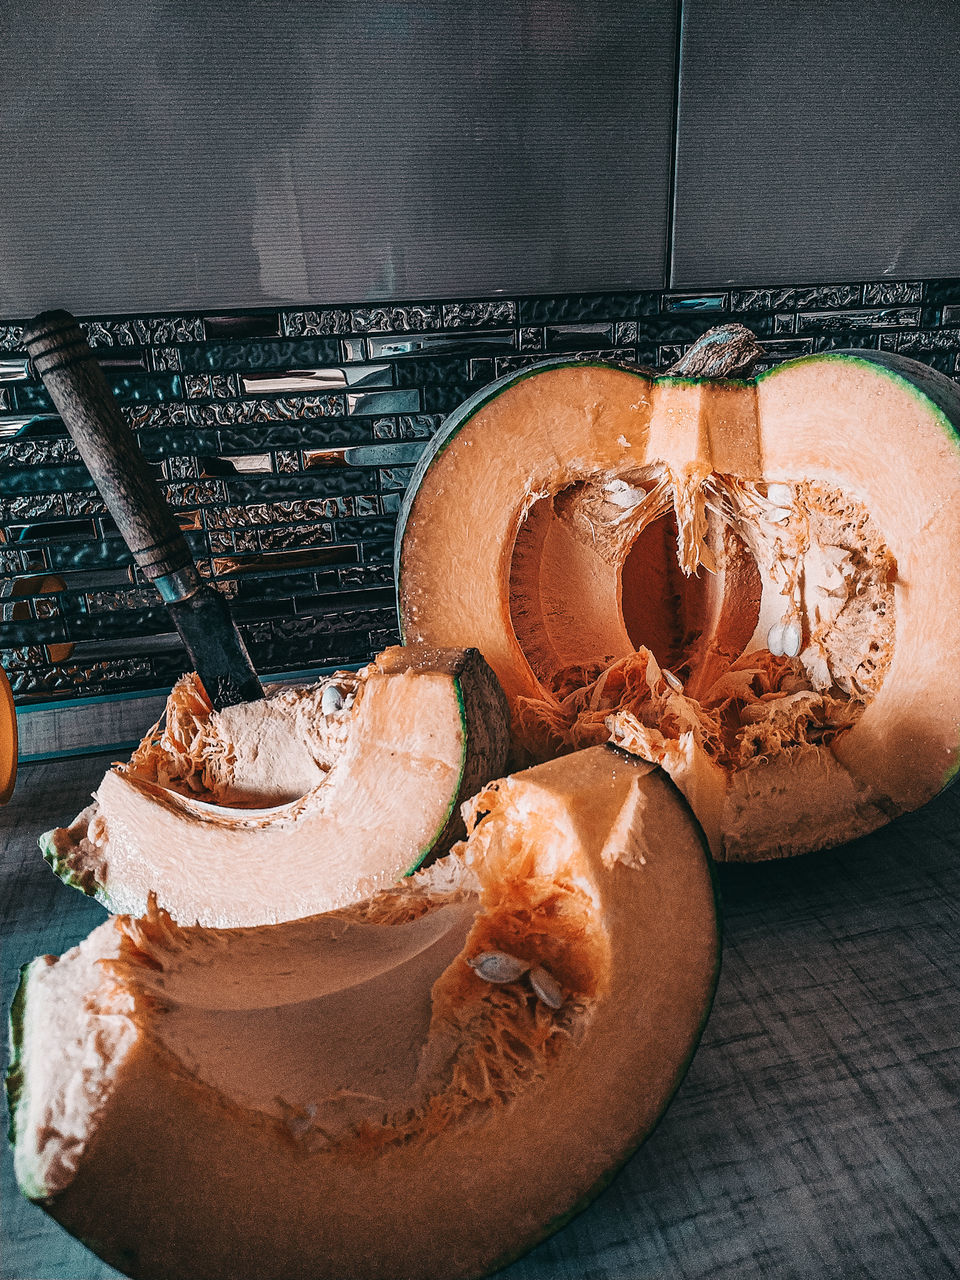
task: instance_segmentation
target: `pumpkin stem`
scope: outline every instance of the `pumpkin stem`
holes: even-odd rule
[[[753,333],[741,324],[732,323],[711,328],[698,339],[681,358],[668,368],[665,375],[672,377],[721,379],[748,373],[764,354]]]

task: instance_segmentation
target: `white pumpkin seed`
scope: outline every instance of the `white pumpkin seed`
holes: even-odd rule
[[[323,691],[321,701],[321,711],[324,716],[328,716],[338,712],[344,707],[344,697],[342,691],[338,686],[331,684],[326,687]]]
[[[767,636],[767,646],[770,653],[774,656],[784,656],[784,626],[783,622],[778,622],[769,629]]]
[[[673,672],[666,668],[662,668],[661,673],[667,685],[677,692],[683,692],[683,684]]]
[[[531,968],[527,962],[503,952],[492,951],[481,953],[468,959],[467,963],[482,980],[492,983],[508,983],[516,980]]]
[[[552,1009],[559,1009],[563,1003],[563,997],[561,989],[554,977],[542,966],[536,966],[530,970],[528,977],[531,986],[538,999]]]
[[[610,482],[606,485],[605,491],[606,501],[625,509],[634,507],[646,497],[645,491],[629,485],[624,481],[618,479]]]
[[[802,643],[802,634],[800,626],[795,622],[791,621],[783,625],[782,642],[782,651],[785,656],[793,658],[799,654]]]

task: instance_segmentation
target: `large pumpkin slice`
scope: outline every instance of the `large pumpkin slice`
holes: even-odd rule
[[[373,893],[446,848],[463,832],[458,806],[505,765],[508,714],[497,682],[477,651],[394,647],[358,674],[343,672],[306,689],[276,689],[264,700],[213,711],[196,679],[187,676],[172,692],[164,721],[150,733],[127,765],[116,765],[105,775],[92,803],[68,828],[57,828],[40,839],[45,856],[61,878],[98,898],[112,911],[142,914],[151,895],[179,922],[231,926],[278,922],[332,909]]]
[[[524,1251],[584,1204],[652,1128],[677,1087],[707,1016],[718,967],[718,935],[708,858],[688,809],[661,770],[609,747],[596,747],[494,783],[470,805],[468,841],[432,867],[352,909],[247,931],[180,928],[153,909],[147,918],[113,917],[62,958],[40,957],[25,972],[13,1017],[15,1060],[9,1078],[17,1175],[24,1190],[111,1264],[142,1280],[350,1280],[473,1277]]]
[[[553,362],[499,380],[459,409],[417,470],[402,512],[397,554],[402,633],[409,642],[479,645],[512,703],[514,739],[535,759],[606,739],[611,729],[621,744],[663,764],[690,800],[718,858],[754,860],[841,843],[927,801],[956,773],[960,756],[960,439],[960,391],[947,379],[908,359],[867,351],[813,356],[781,365],[753,380],[674,375],[659,378],[609,365]],[[686,368],[703,370],[712,349],[741,359],[745,330],[710,334]]]

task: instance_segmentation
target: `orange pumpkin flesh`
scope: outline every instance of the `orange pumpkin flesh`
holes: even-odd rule
[[[960,746],[960,691],[952,677],[960,657],[960,575],[954,553],[960,533],[960,394],[950,381],[902,357],[835,353],[791,362],[749,381],[659,377],[611,366],[554,362],[501,380],[462,407],[418,469],[402,512],[397,557],[402,632],[407,641],[477,644],[498,675],[510,703],[518,749],[537,760],[608,737],[666,767],[690,800],[718,858],[756,860],[845,842],[926,801],[956,772]]]
[[[114,913],[142,914],[151,896],[180,923],[228,927],[276,923],[336,908],[373,893],[447,848],[463,832],[459,806],[505,766],[508,712],[493,674],[475,649],[392,648],[358,673],[341,672],[307,688],[276,688],[263,700],[213,711],[195,677],[184,677],[171,693],[164,720],[151,731],[126,765],[113,765],[100,784],[93,803],[68,827],[54,829],[40,839],[45,856],[62,879],[97,898]]]
[[[605,745],[553,761],[488,786],[468,807],[468,840],[434,866],[361,904],[308,919],[250,929],[180,928],[154,909],[143,920],[114,916],[60,960],[43,956],[26,969],[13,1019],[14,1062],[8,1080],[17,1172],[22,1188],[105,1259],[141,1280],[321,1280],[325,1277],[439,1280],[478,1275],[523,1252],[581,1206],[654,1126],[680,1081],[707,1016],[719,966],[717,923],[708,859],[689,811],[661,770]],[[484,981],[475,967],[490,952],[502,952],[553,977],[559,999],[530,972],[501,983]]]

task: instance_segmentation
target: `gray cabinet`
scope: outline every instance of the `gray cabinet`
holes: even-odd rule
[[[930,0],[918,6],[897,0],[683,0],[676,169],[670,281],[675,289],[727,284],[779,284],[832,280],[871,280],[960,275],[960,7],[955,0]]]
[[[150,0],[134,7],[109,0],[55,6],[28,0],[0,12],[0,39],[6,55],[0,91],[2,178],[0,185],[0,317],[19,317],[56,303],[84,313],[394,299],[662,287],[665,280],[677,37],[676,1],[478,0],[307,5],[291,0],[242,0],[230,5],[195,5],[192,0]]]

